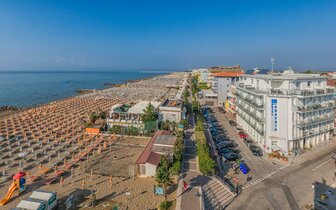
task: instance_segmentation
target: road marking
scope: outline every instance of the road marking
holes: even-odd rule
[[[327,163],[331,160],[333,159],[331,158],[329,159],[316,167],[311,171],[314,171],[321,167]]]
[[[256,180],[254,180],[249,183],[245,186],[244,185],[243,190],[249,189],[248,188],[253,186],[259,183],[272,176],[281,171],[285,168],[289,166],[290,165],[285,165],[275,170],[268,174],[264,175],[260,178]]]

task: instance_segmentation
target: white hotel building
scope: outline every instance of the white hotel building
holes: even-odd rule
[[[268,75],[241,75],[240,83],[237,87],[237,122],[249,135],[258,144],[267,152],[276,151],[280,151],[287,155],[304,148],[309,148],[317,144],[331,140],[333,135],[334,123],[334,89],[331,87],[327,87],[327,78],[314,74],[272,74]]]

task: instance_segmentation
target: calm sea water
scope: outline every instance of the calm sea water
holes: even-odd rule
[[[140,79],[146,77],[158,75],[162,73],[148,72],[69,72],[38,72],[28,71],[26,72],[0,72],[0,106],[8,105],[13,106],[24,107],[36,105],[63,98],[76,95],[76,90],[83,89],[99,89],[106,88],[105,83],[123,83],[129,80]]]

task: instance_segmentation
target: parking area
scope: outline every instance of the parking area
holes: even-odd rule
[[[223,178],[227,178],[238,185],[243,185],[243,186],[259,182],[280,170],[285,165],[280,162],[268,159],[266,155],[264,155],[261,149],[253,143],[253,140],[248,137],[248,134],[238,128],[235,121],[227,116],[217,108],[205,108],[203,112],[206,122],[208,130],[206,131],[209,142],[213,142],[212,146],[217,156],[217,162],[219,162],[221,170],[219,174]]]

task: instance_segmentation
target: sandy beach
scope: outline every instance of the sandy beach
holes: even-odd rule
[[[11,181],[11,177],[19,171],[25,171],[27,175],[27,190],[20,195],[16,192],[6,205],[0,208],[5,209],[13,208],[24,198],[28,197],[33,189],[44,189],[57,192],[60,199],[65,198],[73,193],[78,208],[93,209],[92,207],[85,207],[85,201],[93,191],[99,202],[96,209],[111,209],[113,205],[118,205],[120,209],[148,209],[155,208],[165,198],[154,195],[153,190],[156,181],[152,178],[137,178],[136,173],[135,161],[150,138],[124,138],[111,135],[103,135],[97,136],[85,134],[85,127],[83,123],[88,117],[89,113],[97,111],[107,111],[116,103],[134,103],[144,100],[161,101],[166,98],[173,97],[177,91],[173,86],[179,85],[184,73],[173,73],[131,83],[120,87],[115,87],[58,101],[12,113],[0,118],[0,135],[2,139],[0,143],[0,170],[1,174],[0,191],[0,200],[5,196]],[[169,198],[174,198],[174,185],[169,191]]]

